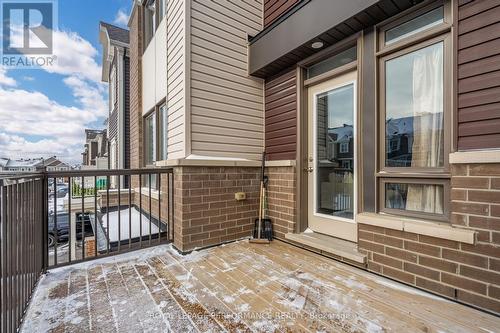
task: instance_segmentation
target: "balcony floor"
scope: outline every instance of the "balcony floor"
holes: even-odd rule
[[[241,241],[181,256],[169,246],[162,246],[52,270],[42,278],[25,319],[21,332],[168,332],[217,332],[222,331],[311,332],[495,332],[500,326],[500,319],[467,307],[417,290],[275,240],[271,245],[259,245]]]

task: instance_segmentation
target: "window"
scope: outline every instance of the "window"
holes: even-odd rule
[[[380,124],[379,150],[381,155],[379,169],[379,210],[383,212],[441,220],[446,220],[449,200],[448,190],[449,178],[447,157],[451,143],[448,126],[451,110],[449,87],[451,83],[450,48],[450,35],[446,31],[442,36],[434,37],[426,31],[431,27],[444,23],[444,6],[422,10],[420,15],[397,25],[393,25],[390,30],[382,30],[387,44],[403,41],[407,36],[415,35],[424,41],[414,45],[409,42],[407,48],[383,56],[379,59],[381,87]],[[427,34],[429,39],[424,39]]]
[[[164,17],[166,16],[167,6],[167,0],[159,0],[159,17],[158,22],[161,22]]]
[[[340,153],[348,153],[349,151],[349,143],[347,142],[343,142],[341,143],[340,144]]]
[[[111,70],[109,83],[110,87],[110,91],[111,101],[110,110],[114,110],[116,101],[116,69],[114,65]]]
[[[146,4],[144,11],[144,28],[145,48],[146,48],[153,37],[155,33],[157,25],[156,18],[156,1],[154,0],[149,0]]]
[[[309,79],[329,71],[335,69],[352,62],[357,60],[357,47],[353,46],[330,57],[318,63],[313,65],[307,69],[307,78]]]
[[[166,160],[168,156],[168,115],[167,111],[166,104],[159,107],[159,160]]]
[[[395,27],[390,29],[385,32],[385,44],[388,45],[394,43],[425,30],[429,29],[440,24],[444,22],[444,9],[442,5],[440,7],[433,9],[428,12],[413,19],[411,19]]]
[[[155,108],[150,114],[145,117],[144,122],[144,138],[145,144],[144,163],[146,166],[150,166],[154,165],[154,162],[167,159],[168,152],[167,148],[168,136],[167,138],[168,124],[168,115],[165,102]]]
[[[146,166],[152,166],[156,160],[157,154],[157,145],[156,116],[156,112],[154,111],[145,118],[145,157],[144,161]]]

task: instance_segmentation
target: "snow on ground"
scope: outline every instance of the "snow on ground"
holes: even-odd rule
[[[109,212],[109,238],[110,242],[116,242],[119,240],[128,240],[129,238],[134,238],[151,234],[157,234],[159,229],[152,220],[150,225],[149,215],[142,213],[142,224],[140,220],[141,216],[140,211],[133,207],[131,209],[131,232],[130,234],[129,221],[129,208],[123,209],[120,211],[115,211]],[[104,214],[102,217],[102,226],[107,229],[107,219],[108,214]],[[118,216],[120,213],[120,225],[118,222]],[[120,234],[119,231],[119,224],[120,226]]]

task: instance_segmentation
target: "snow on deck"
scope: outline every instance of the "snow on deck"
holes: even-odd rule
[[[158,234],[158,227],[152,220],[150,224],[149,216],[143,213],[141,214],[137,208],[133,207],[131,209],[131,220],[129,220],[129,210],[128,208],[117,211],[109,212],[109,242],[116,242],[120,239],[121,241],[130,239],[128,237],[135,238],[151,234]],[[102,219],[102,225],[105,229],[107,226],[107,214],[103,214]],[[120,213],[120,222],[119,224],[118,217]],[[129,229],[129,221],[131,227]],[[142,220],[140,219],[142,214]],[[120,225],[120,231],[118,228]]]
[[[478,311],[297,248],[275,240],[269,245],[249,244],[246,240],[181,256],[169,245],[165,245],[52,270],[42,277],[27,313],[21,332],[170,332],[437,332],[496,332],[500,326],[500,319]]]

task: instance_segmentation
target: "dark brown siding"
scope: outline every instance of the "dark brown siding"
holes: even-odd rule
[[[458,149],[463,150],[471,149],[500,148],[500,2],[496,0],[480,0],[470,1],[462,0],[459,4],[458,17],[459,21],[458,26]]]
[[[297,119],[296,70],[292,69],[276,77],[266,81],[265,88],[265,140],[266,150],[269,160],[294,160],[296,157],[296,125]]]
[[[289,9],[299,2],[299,0],[265,0],[264,5],[264,27],[266,27],[272,23]]]

